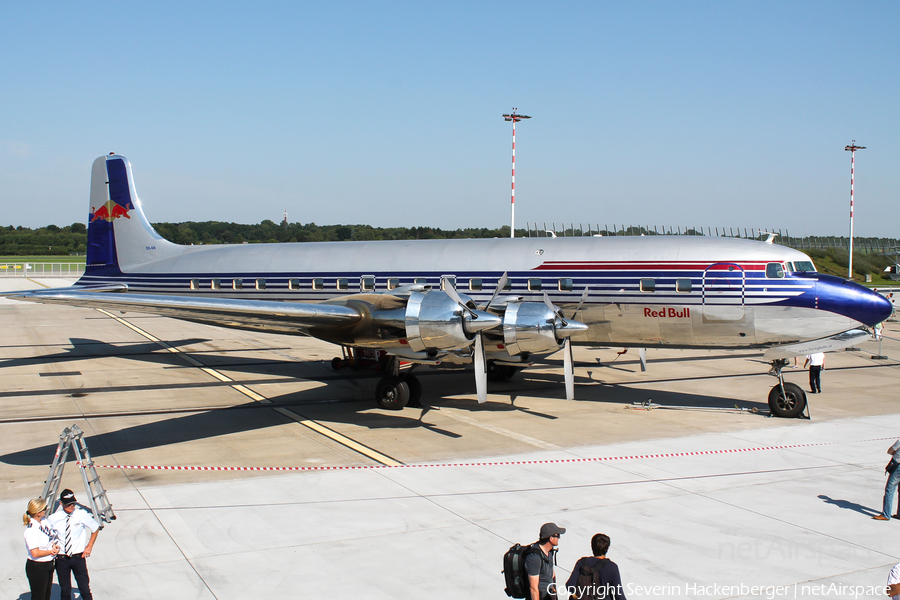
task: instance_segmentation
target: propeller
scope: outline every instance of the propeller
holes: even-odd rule
[[[574,400],[574,362],[570,334],[565,336],[563,344],[564,372],[564,376],[566,395],[566,400]],[[582,307],[589,293],[589,287],[585,288],[578,305],[573,313],[571,325],[565,318],[561,310],[552,304],[546,291],[544,291],[543,298],[544,302],[557,317],[561,321],[562,327],[557,330],[573,329],[580,331],[586,329],[585,325],[574,321],[574,317]],[[578,327],[574,327],[577,323]]]
[[[477,311],[470,308],[464,303],[452,284],[448,281],[444,291],[462,308],[469,313],[470,317],[466,319],[467,329],[475,332],[475,337],[473,353],[477,396],[479,404],[486,402],[487,390],[487,368],[482,331],[496,327],[502,323],[502,319],[486,311],[496,298],[499,292],[506,284],[508,280],[506,271],[501,277],[495,290],[489,302]],[[477,322],[480,317],[481,321]]]

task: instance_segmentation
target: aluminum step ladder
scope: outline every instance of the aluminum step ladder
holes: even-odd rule
[[[50,468],[49,475],[45,483],[41,497],[47,501],[49,515],[57,509],[59,489],[70,449],[73,451],[81,474],[90,507],[95,519],[101,521],[101,529],[104,523],[109,523],[116,518],[108,499],[107,494],[101,483],[85,441],[83,432],[77,425],[73,424],[62,431],[56,453]]]

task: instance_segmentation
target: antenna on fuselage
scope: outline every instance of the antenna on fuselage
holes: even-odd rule
[[[765,231],[761,231],[758,233],[762,234],[766,234],[767,236],[767,240],[766,238],[765,243],[769,244],[773,244],[775,238],[778,234],[774,232]]]

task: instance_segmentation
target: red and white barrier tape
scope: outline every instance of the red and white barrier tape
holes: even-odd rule
[[[728,449],[655,454],[583,458],[489,462],[408,464],[396,465],[317,466],[281,467],[174,466],[170,465],[93,465],[97,468],[147,470],[208,471],[267,471],[274,472],[297,471],[322,471],[423,468],[440,467],[469,467],[565,464],[682,457],[792,449],[819,446],[853,443],[864,443],[897,439],[893,437],[886,437],[846,442],[841,441]]]

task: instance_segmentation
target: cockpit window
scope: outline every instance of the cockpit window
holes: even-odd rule
[[[796,271],[801,272],[816,272],[816,268],[811,261],[794,261],[794,267]]]
[[[768,263],[766,266],[766,278],[784,278],[784,270],[781,263]]]

